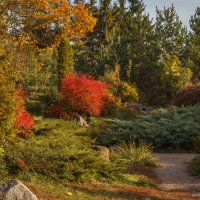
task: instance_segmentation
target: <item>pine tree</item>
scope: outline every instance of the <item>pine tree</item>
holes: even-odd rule
[[[141,85],[141,78],[146,80],[145,73],[146,75],[145,69],[146,71],[145,66],[150,64],[151,61],[152,63],[151,54],[151,47],[153,28],[152,22],[149,17],[149,16],[150,15],[145,12],[145,7],[143,1],[139,0],[129,0],[130,7],[127,13],[126,18],[127,33],[126,34],[127,39],[130,44],[129,61],[130,59],[132,63],[131,72],[131,82],[136,82],[136,84]],[[125,67],[124,70],[124,74],[125,74],[127,70]]]
[[[183,26],[182,22],[180,21],[179,17],[176,12],[175,9],[174,5],[172,3],[172,6],[168,8],[164,8],[164,10],[160,10],[156,7],[157,18],[156,16],[155,31],[155,41],[157,42],[157,46],[160,54],[165,53],[172,55],[176,55],[181,60],[179,61],[183,61],[185,53],[185,47],[187,40],[187,28]]]
[[[79,3],[85,4],[85,0],[74,0],[74,4],[81,4]]]
[[[89,74],[93,76],[97,75],[96,74],[97,65],[95,57],[99,49],[98,46],[99,46],[97,36],[97,23],[95,27],[94,26],[94,31],[87,34],[85,38],[80,40],[79,41],[74,47],[75,59],[75,68],[78,73],[82,73]],[[97,6],[97,1],[95,0],[91,0],[85,5],[95,18],[98,19],[99,13],[99,9]]]
[[[101,0],[99,3],[99,7],[96,6],[96,1],[90,1],[90,3],[86,5],[90,11],[92,11],[93,16],[97,18],[97,22],[93,32],[88,34],[85,40],[80,48],[81,48],[82,53],[77,56],[79,57],[76,63],[76,68],[81,72],[88,73],[96,77],[103,75],[104,71],[104,68],[99,67],[98,63],[97,62],[97,58],[99,55],[101,50],[101,46],[106,44],[110,33],[115,28],[113,27],[117,25],[114,21],[113,10],[111,6],[111,0]],[[81,70],[80,68],[81,65]]]
[[[69,40],[66,38],[64,36],[61,40],[61,41],[58,48],[58,71],[59,80],[61,80],[65,75],[72,74],[74,71],[74,54],[73,49],[70,44]]]
[[[190,24],[191,29],[189,42],[187,48],[188,53],[188,57],[187,66],[190,67],[193,73],[193,79],[195,82],[200,81],[200,8],[199,6],[196,10],[196,11],[195,15],[191,17]]]
[[[119,0],[119,3],[114,5],[112,12],[114,13],[113,20],[116,25],[112,27],[107,35],[106,41],[107,42],[101,45],[100,58],[97,62],[101,65],[109,65],[113,69],[116,63],[120,65],[120,76],[122,80],[128,81],[132,82],[139,81],[137,69],[141,70],[140,66],[143,66],[145,62],[147,62],[149,55],[148,55],[151,37],[153,29],[152,23],[148,15],[144,12],[145,8],[144,4],[140,1],[129,1],[129,8],[126,8],[126,0]],[[103,68],[103,66],[100,67]]]

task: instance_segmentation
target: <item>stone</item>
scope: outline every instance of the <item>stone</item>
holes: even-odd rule
[[[148,108],[141,104],[137,103],[129,103],[127,106],[127,108],[132,110],[133,109],[145,115],[148,114],[149,110],[148,112]]]
[[[10,180],[4,183],[4,184],[0,186],[0,200],[38,200],[37,198],[24,184],[17,180]]]
[[[89,127],[89,126],[86,121],[85,119],[84,121],[84,118],[77,114],[76,117],[77,120],[80,127]]]
[[[130,103],[130,105],[129,103],[127,107],[131,109],[134,109],[138,111],[147,111],[146,107],[141,104],[137,103]]]
[[[103,159],[107,161],[110,161],[110,150],[106,147],[98,145],[94,145],[93,144],[92,149],[100,153],[100,155],[102,158]]]

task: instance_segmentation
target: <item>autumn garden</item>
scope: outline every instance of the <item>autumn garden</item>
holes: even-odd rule
[[[91,1],[77,0],[73,1],[59,0],[0,0],[0,184],[9,179],[19,179],[33,190],[40,199],[102,200],[106,199],[121,200],[139,200],[148,195],[149,188],[154,188],[158,182],[146,173],[154,167],[159,167],[159,161],[153,156],[152,152],[200,152],[200,7],[195,9],[190,21],[190,27],[185,27],[178,16],[174,5],[160,9],[156,8],[156,19],[152,20],[146,10],[142,0],[118,0],[114,2],[110,0]],[[191,162],[190,173],[196,176],[200,175],[200,157]],[[109,159],[102,158],[102,152],[95,150],[94,146],[109,150]],[[163,199],[156,195],[151,194],[151,199]],[[84,119],[88,126],[80,123],[80,117]]]

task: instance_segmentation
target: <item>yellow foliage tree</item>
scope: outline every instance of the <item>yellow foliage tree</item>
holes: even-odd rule
[[[160,83],[158,87],[158,98],[161,103],[168,103],[181,87],[191,79],[192,75],[191,70],[188,68],[186,68],[182,67],[178,57],[174,55],[172,56],[167,55],[169,54],[164,54],[162,58],[161,64],[160,77]]]
[[[95,26],[96,20],[88,10],[83,4],[71,5],[70,6],[66,0],[11,0],[7,1],[3,0],[6,5],[9,17],[8,29],[15,37],[22,38],[29,42],[32,42],[38,45],[38,47],[43,48],[58,43],[62,35],[64,35],[70,38],[79,37],[83,37],[86,32],[92,31],[94,26]]]

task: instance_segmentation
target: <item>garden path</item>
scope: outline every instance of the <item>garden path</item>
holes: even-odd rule
[[[197,156],[197,154],[189,153],[157,153],[153,154],[158,158],[161,165],[161,167],[159,168],[154,169],[154,171],[156,175],[161,182],[158,187],[162,190],[169,191],[179,191],[190,192],[195,199],[200,199],[200,178],[190,176],[189,171],[189,164],[193,158]]]

